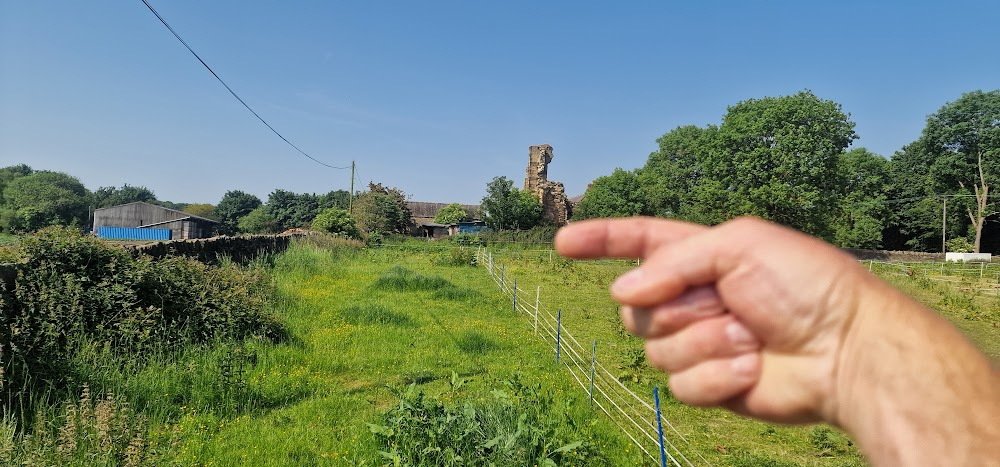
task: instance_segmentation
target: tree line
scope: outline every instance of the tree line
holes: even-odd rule
[[[630,171],[617,168],[612,174],[596,179],[574,211],[573,219],[646,215],[672,218],[712,225],[743,215],[754,215],[796,228],[844,247],[899,250],[942,251],[942,227],[951,251],[1000,250],[999,197],[989,191],[1000,177],[1000,90],[968,92],[927,117],[926,124],[920,136],[887,159],[864,148],[847,149],[856,138],[855,124],[836,102],[819,98],[808,90],[787,96],[745,100],[728,108],[719,125],[677,127],[657,139],[658,146],[643,167]]]
[[[0,168],[0,232],[25,233],[56,225],[87,229],[91,224],[93,210],[135,202],[146,202],[217,221],[216,233],[229,235],[244,234],[270,234],[298,228],[310,228],[355,238],[407,232],[411,217],[406,194],[399,189],[371,183],[366,191],[359,191],[353,196],[346,190],[334,190],[325,194],[301,193],[278,189],[270,193],[266,200],[239,190],[228,190],[217,203],[176,203],[157,199],[152,190],[142,186],[101,187],[91,192],[75,177],[66,173],[33,169],[27,164]],[[456,216],[453,208],[443,213],[449,218]]]

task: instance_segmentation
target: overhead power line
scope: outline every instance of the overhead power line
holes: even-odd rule
[[[239,97],[220,76],[195,52],[148,2],[147,0],[141,0],[145,5],[156,17],[191,54],[195,56],[198,60],[237,100],[271,131],[287,144],[306,157],[319,164],[334,169],[350,169],[350,166],[340,167],[327,164],[311,156],[295,145],[277,131],[246,103],[243,99]]]

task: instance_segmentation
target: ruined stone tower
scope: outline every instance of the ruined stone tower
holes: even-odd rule
[[[534,194],[539,200],[543,208],[542,219],[543,224],[554,225],[563,225],[567,223],[571,213],[571,204],[565,194],[565,188],[561,182],[547,181],[547,168],[553,157],[553,148],[549,145],[529,146],[529,163],[526,170],[526,176],[524,186],[524,190]]]

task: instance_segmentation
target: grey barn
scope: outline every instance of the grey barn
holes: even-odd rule
[[[187,213],[144,202],[134,202],[95,210],[93,228],[96,233],[100,227],[116,227],[162,229],[171,229],[171,239],[193,239],[210,237],[217,221],[192,215]]]

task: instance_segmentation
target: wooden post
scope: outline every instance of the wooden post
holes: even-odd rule
[[[501,268],[500,285],[500,291],[503,292],[505,285],[505,277],[504,279],[505,273],[505,266],[503,263]]]

